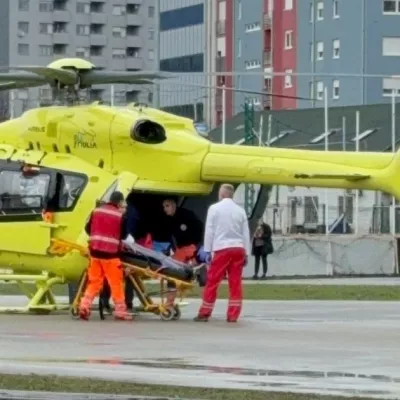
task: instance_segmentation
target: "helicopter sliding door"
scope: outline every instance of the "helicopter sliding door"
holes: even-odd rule
[[[6,251],[22,253],[27,253],[39,255],[45,255],[50,243],[50,238],[51,230],[42,220],[42,211],[47,197],[51,179],[50,173],[40,171],[33,174],[21,171],[21,163],[0,161],[0,251]]]

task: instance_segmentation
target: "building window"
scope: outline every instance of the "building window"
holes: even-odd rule
[[[339,10],[339,0],[333,0],[333,18],[338,18],[340,17]]]
[[[88,14],[90,13],[90,5],[87,3],[78,2],[76,5],[76,11],[77,13]]]
[[[28,34],[29,32],[29,22],[18,22],[18,28],[19,34]]]
[[[260,68],[261,66],[261,62],[257,60],[253,60],[249,61],[245,61],[245,67],[248,71],[248,69],[253,69]]]
[[[148,39],[150,40],[154,40],[155,38],[155,33],[154,29],[149,29],[148,34]]]
[[[354,206],[353,203],[353,196],[349,195],[345,195],[347,196],[338,196],[338,216],[339,218],[343,215],[346,219],[349,224],[353,223]]]
[[[285,10],[292,10],[293,8],[293,0],[285,0]]]
[[[317,60],[323,60],[324,58],[324,43],[322,42],[317,42]]]
[[[383,37],[382,42],[382,48],[383,56],[400,56],[400,37]]]
[[[390,97],[394,94],[396,97],[400,95],[400,79],[390,78],[384,78],[383,81],[383,96],[386,97]]]
[[[292,31],[285,31],[285,46],[284,44],[285,49],[292,49]]]
[[[319,220],[318,211],[319,207],[318,196],[304,196],[304,223],[307,224],[318,224]]]
[[[238,11],[237,16],[238,20],[241,20],[242,18],[242,1],[240,0],[238,0]]]
[[[18,44],[18,53],[19,55],[23,55],[25,56],[29,55],[29,44]]]
[[[339,99],[340,95],[340,84],[339,80],[333,80],[333,99]]]
[[[126,50],[124,49],[112,49],[112,58],[115,59],[125,59],[126,57]]]
[[[148,9],[148,17],[153,18],[154,18],[155,14],[155,7],[153,6],[149,6]]]
[[[176,9],[163,12],[160,13],[160,31],[164,31],[197,25],[204,24],[204,5],[202,4],[192,6],[184,7]]]
[[[91,55],[90,54],[89,48],[82,47],[78,47],[76,50],[76,57],[83,58],[87,58]]]
[[[242,44],[241,39],[238,39],[237,46],[237,57],[239,58],[241,57],[242,49]]]
[[[322,20],[324,19],[323,15],[324,9],[324,3],[321,1],[317,3],[317,20]]]
[[[253,22],[255,23],[246,24],[245,27],[245,31],[248,32],[252,32],[259,31],[261,28],[261,24],[258,22]]]
[[[53,3],[52,3],[48,0],[46,1],[41,1],[39,4],[39,12],[52,12],[53,10]]]
[[[320,82],[317,82],[317,99],[319,100],[323,100],[324,96],[324,86],[322,81],[318,81]]]
[[[52,56],[53,54],[53,46],[49,45],[40,45],[39,48],[39,55],[42,56]]]
[[[291,88],[292,86],[292,75],[285,75],[285,80],[284,82],[285,88]],[[289,70],[285,70],[285,73],[293,73],[293,70],[291,69],[287,69]]]
[[[19,11],[29,11],[29,0],[19,0]]]
[[[154,60],[154,50],[148,50],[148,59],[150,60]]]
[[[126,37],[126,28],[124,27],[113,27],[112,29],[112,33],[113,37],[118,38],[122,38]]]
[[[160,71],[171,72],[204,72],[204,53],[199,54],[172,58],[166,59],[160,61]]]
[[[76,25],[76,34],[79,36],[85,36],[90,34],[90,29],[89,25]]]
[[[333,58],[336,59],[340,58],[340,41],[339,39],[335,39],[334,41],[333,39]]]
[[[42,34],[49,34],[53,33],[53,25],[50,23],[40,23],[39,26],[39,33]]]
[[[113,8],[112,14],[115,16],[119,16],[127,14],[126,13],[126,5],[114,5]]]
[[[399,14],[400,12],[400,0],[383,0],[383,13],[386,14]]]

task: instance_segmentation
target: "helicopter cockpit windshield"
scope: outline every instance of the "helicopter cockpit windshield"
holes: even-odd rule
[[[0,209],[2,210],[29,209],[42,208],[48,192],[50,181],[50,175],[42,173],[32,176],[27,176],[22,173],[24,172],[13,170],[4,170],[0,172]]]

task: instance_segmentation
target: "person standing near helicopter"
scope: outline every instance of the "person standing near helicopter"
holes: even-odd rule
[[[123,270],[119,256],[121,248],[121,242],[130,236],[126,228],[126,225],[122,210],[125,205],[124,197],[121,192],[115,191],[110,197],[110,201],[95,208],[90,217],[85,229],[89,237],[89,242],[90,264],[88,270],[88,284],[79,306],[79,315],[81,319],[88,320],[90,316],[90,308],[94,299],[100,292],[103,286],[104,278],[106,278],[111,288],[111,293],[115,306],[115,319],[124,320],[132,320],[132,316],[127,311],[125,300],[123,280]]]

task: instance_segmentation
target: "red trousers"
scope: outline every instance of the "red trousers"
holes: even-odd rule
[[[229,292],[229,299],[227,313],[227,319],[235,321],[239,318],[242,308],[242,301],[243,297],[242,290],[242,275],[246,256],[244,248],[228,248],[222,250],[216,251],[209,267],[207,275],[207,282],[203,292],[202,304],[199,310],[198,315],[202,317],[210,317],[212,313],[217,297],[217,292],[220,284],[226,272],[228,276]]]

